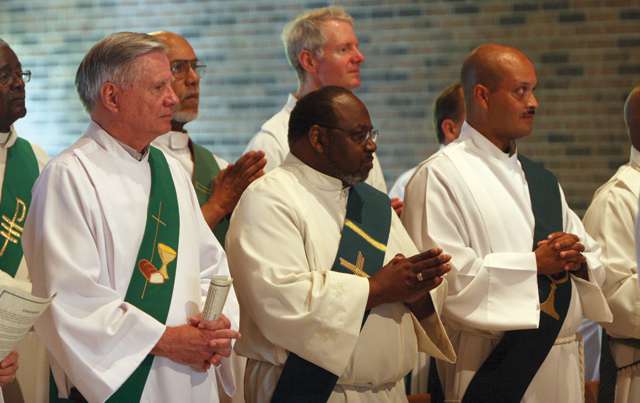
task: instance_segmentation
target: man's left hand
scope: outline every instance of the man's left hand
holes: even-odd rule
[[[13,351],[6,357],[0,362],[0,385],[5,385],[12,382],[15,378],[18,367],[18,352]]]

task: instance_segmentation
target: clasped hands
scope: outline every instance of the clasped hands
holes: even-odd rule
[[[535,250],[538,273],[546,275],[551,275],[564,272],[571,272],[583,278],[587,277],[586,258],[582,253],[586,249],[577,236],[571,233],[559,232],[553,232],[546,239],[539,241]]]
[[[386,303],[401,302],[406,303],[419,319],[428,315],[433,312],[433,306],[430,298],[426,298],[430,290],[438,286],[443,280],[443,275],[450,271],[449,261],[451,256],[444,254],[440,248],[434,248],[424,252],[407,258],[401,254],[398,254],[375,274],[368,279],[370,288],[367,309]]]
[[[189,317],[189,323],[181,326],[168,326],[151,353],[155,355],[163,356],[173,361],[189,366],[196,371],[203,372],[208,370],[211,365],[218,366],[222,359],[230,356],[232,348],[231,340],[240,338],[240,333],[230,328],[231,324],[227,317],[222,314],[217,320],[211,321],[202,320],[201,315]]]

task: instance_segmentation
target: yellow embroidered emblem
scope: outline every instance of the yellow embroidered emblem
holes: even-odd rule
[[[356,263],[354,264],[341,257],[339,259],[340,265],[352,272],[354,274],[363,277],[370,277],[364,270],[364,263],[365,259],[361,251],[358,251],[357,257],[356,259]]]
[[[3,214],[2,217],[0,235],[5,238],[4,242],[0,248],[0,257],[4,254],[9,243],[18,244],[23,231],[23,227],[22,225],[26,217],[27,209],[26,204],[20,198],[16,198],[16,207],[12,219]]]

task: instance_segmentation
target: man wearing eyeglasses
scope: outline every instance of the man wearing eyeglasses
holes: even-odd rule
[[[404,376],[414,368],[420,350],[447,361],[455,360],[455,356],[437,313],[446,292],[442,276],[449,271],[448,257],[438,247],[419,254],[391,206],[388,196],[365,182],[373,167],[377,131],[373,127],[366,106],[346,88],[327,86],[301,97],[291,112],[288,139],[291,151],[281,165],[249,187],[235,209],[227,238],[227,252],[242,315],[241,330],[243,337],[236,344],[237,351],[248,358],[245,379],[246,402],[406,402]]]
[[[290,114],[298,99],[313,91],[328,85],[340,86],[352,90],[360,87],[360,65],[366,60],[359,48],[359,42],[354,30],[354,19],[342,8],[333,6],[308,11],[298,16],[284,27],[282,38],[289,63],[295,70],[298,77],[298,88],[294,93],[289,95],[287,102],[281,110],[263,124],[259,131],[248,144],[247,150],[261,150],[265,152],[267,161],[266,170],[269,171],[281,164],[289,152],[289,145],[287,141],[288,125]],[[387,190],[380,164],[374,154],[373,168],[366,182],[385,193]]]
[[[26,115],[25,98],[25,83],[30,80],[31,74],[29,70],[24,70],[17,56],[6,42],[0,39],[0,186],[1,190],[0,213],[4,230],[0,230],[0,286],[6,282],[27,291],[31,290],[27,267],[23,257],[21,233],[31,198],[31,189],[40,171],[47,161],[47,155],[42,149],[17,136],[13,123]],[[46,356],[46,349],[34,333],[30,332],[18,347],[18,351],[10,354],[0,364],[0,382],[8,401],[19,401],[20,390],[26,402],[44,402],[48,397],[48,366]],[[11,382],[16,375],[18,354],[20,358],[20,368],[17,372],[17,378],[20,389],[16,390],[15,385],[3,386]],[[5,229],[9,226],[15,229],[10,232]]]
[[[157,32],[150,34],[165,44],[173,75],[172,87],[179,100],[171,122],[172,130],[156,139],[153,144],[180,161],[181,165],[191,177],[205,220],[209,224],[220,243],[224,246],[224,241],[228,224],[228,219],[242,193],[251,182],[262,175],[266,162],[263,151],[250,151],[243,155],[233,164],[229,164],[203,147],[193,142],[185,128],[186,124],[197,118],[199,108],[200,80],[206,66],[199,61],[192,47],[184,37],[171,32]]]

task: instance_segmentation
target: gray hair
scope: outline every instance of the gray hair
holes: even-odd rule
[[[135,78],[131,68],[135,59],[151,52],[166,51],[166,46],[150,35],[130,32],[117,32],[106,37],[94,45],[85,56],[79,66],[76,75],[75,83],[78,94],[86,110],[91,113],[99,99],[101,88],[104,83],[109,81],[121,85],[130,84]]]
[[[326,42],[326,38],[322,31],[321,25],[326,22],[333,21],[340,21],[348,23],[353,26],[354,22],[352,17],[341,7],[335,6],[331,6],[308,11],[299,15],[293,20],[286,24],[282,33],[281,38],[285,48],[285,52],[290,65],[294,68],[301,83],[304,79],[305,71],[299,62],[298,57],[303,50],[307,50],[319,56],[322,56],[322,48]]]

